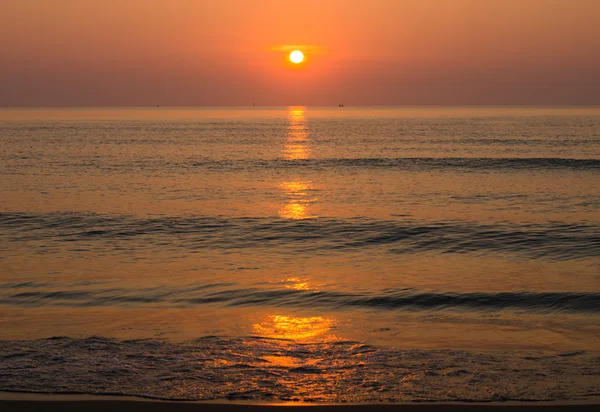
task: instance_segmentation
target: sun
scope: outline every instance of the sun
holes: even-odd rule
[[[301,51],[297,50],[295,50],[290,53],[289,58],[292,63],[297,64],[302,63],[304,59],[304,55]]]

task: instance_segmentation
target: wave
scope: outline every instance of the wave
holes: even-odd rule
[[[600,159],[535,158],[424,158],[420,157],[410,158],[337,158],[321,159],[289,160],[275,159],[271,160],[237,161],[204,161],[191,163],[191,167],[205,167],[213,169],[237,169],[258,168],[262,169],[281,168],[303,168],[316,169],[336,167],[392,168],[407,170],[463,169],[470,170],[501,170],[505,171],[516,170],[543,170],[547,169],[586,170],[595,171],[600,170]]]
[[[0,304],[19,306],[46,306],[51,305],[81,307],[96,306],[123,306],[156,305],[163,307],[189,307],[203,305],[210,305],[234,307],[285,307],[334,310],[353,309],[407,310],[412,311],[495,311],[514,310],[543,314],[563,312],[568,313],[600,313],[600,293],[554,292],[520,292],[480,293],[426,292],[414,289],[396,289],[359,293],[339,291],[320,291],[247,287],[241,287],[234,284],[195,284],[182,287],[138,288],[134,289],[116,288],[83,288],[59,286],[47,287],[30,284],[15,283],[2,285],[0,289]]]
[[[520,351],[407,350],[377,347],[358,342],[340,340],[312,343],[254,337],[232,338],[209,336],[185,342],[170,342],[158,339],[120,340],[96,336],[82,339],[63,337],[22,341],[0,341],[0,390],[41,393],[104,394],[173,400],[209,400],[220,399],[265,401],[350,402],[496,401],[520,401],[587,400],[598,399],[599,361],[597,354],[580,351],[564,354],[552,352]]]
[[[109,159],[93,158],[77,161],[61,159],[48,162],[47,167],[61,167],[74,168],[80,171],[87,169],[109,173],[133,170],[137,173],[147,171],[162,173],[185,171],[231,172],[248,171],[266,171],[287,169],[319,171],[342,168],[386,169],[411,172],[428,171],[440,171],[475,172],[498,171],[506,172],[515,171],[550,171],[554,170],[595,172],[600,171],[600,159],[564,158],[430,158],[422,157],[401,157],[399,158],[334,158],[293,160],[275,159],[218,160],[207,158],[193,159],[180,162],[157,159],[134,160],[116,163]],[[28,165],[20,165],[18,169],[5,171],[7,173],[24,173]],[[19,155],[11,160],[20,159]]]
[[[128,242],[128,250],[155,248],[189,250],[212,249],[271,248],[274,252],[278,250],[291,250],[303,253],[320,253],[341,252],[369,248],[378,248],[385,252],[398,254],[433,253],[505,253],[539,259],[562,260],[597,258],[600,254],[600,225],[589,222],[572,223],[552,222],[545,224],[525,224],[502,222],[494,225],[465,221],[386,220],[365,218],[342,219],[324,218],[297,220],[261,218],[175,217],[153,217],[143,218],[130,216],[75,213],[30,214],[26,213],[0,213],[0,228],[11,243],[29,242],[30,249],[35,251],[35,241],[42,242],[39,253],[45,253],[48,245],[70,243],[102,246],[108,248],[119,248],[124,246],[122,242]]]

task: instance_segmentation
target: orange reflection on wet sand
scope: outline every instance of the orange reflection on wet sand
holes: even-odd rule
[[[334,319],[320,316],[308,317],[301,317],[277,315],[269,316],[269,320],[252,326],[257,336],[278,339],[303,340],[318,338],[325,340],[325,336],[336,324]]]

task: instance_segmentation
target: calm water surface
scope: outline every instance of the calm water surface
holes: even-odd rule
[[[174,399],[234,399],[351,402],[425,400],[598,400],[600,383],[600,109],[470,108],[289,108],[123,109],[4,109],[0,114],[0,390],[47,392],[108,393]]]

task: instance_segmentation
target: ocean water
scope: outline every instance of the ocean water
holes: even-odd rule
[[[0,391],[112,394],[166,399],[343,402],[558,400],[600,400],[600,108],[327,108],[263,108],[2,109],[0,117]]]

